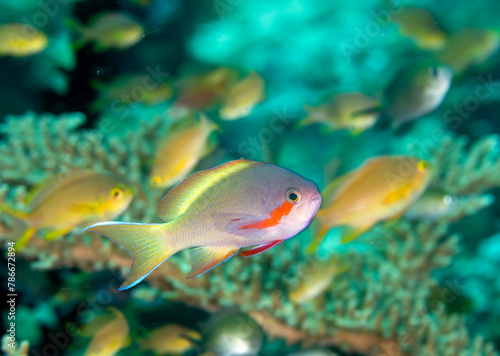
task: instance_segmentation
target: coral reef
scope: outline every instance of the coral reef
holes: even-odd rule
[[[299,237],[275,248],[272,252],[247,259],[237,258],[196,279],[184,279],[190,267],[186,252],[181,252],[171,258],[147,278],[148,286],[144,283],[131,291],[134,297],[151,301],[157,298],[178,301],[210,311],[235,307],[253,317],[271,337],[284,339],[290,344],[301,343],[307,345],[334,346],[345,351],[371,355],[496,355],[492,345],[479,337],[471,339],[468,335],[463,315],[445,313],[446,301],[439,298],[430,299],[431,289],[438,285],[431,272],[448,266],[459,250],[459,235],[449,233],[452,223],[481,209],[493,202],[484,191],[499,184],[500,163],[495,138],[487,137],[468,148],[464,140],[447,135],[423,155],[435,164],[436,176],[433,184],[459,196],[461,201],[451,213],[434,222],[411,222],[403,220],[378,226],[363,236],[360,243],[344,246],[350,266],[349,270],[335,279],[330,289],[316,299],[300,304],[293,303],[287,295],[321,257],[305,255]],[[39,117],[29,114],[22,118],[9,118],[2,128],[6,141],[0,145],[0,178],[3,183],[2,198],[21,209],[27,188],[44,177],[58,172],[58,167],[64,162],[64,169],[85,168],[111,172],[126,177],[143,188],[143,196],[138,198],[122,219],[153,222],[157,203],[163,193],[147,189],[148,162],[155,144],[167,129],[160,118],[141,123],[140,129],[131,130],[121,138],[112,135],[106,136],[95,130],[75,130],[85,121],[81,114],[71,114],[56,118],[49,115]],[[126,251],[100,236],[71,234],[55,241],[36,239],[19,255],[32,261],[32,268],[53,269],[63,266],[74,267],[91,272],[110,269],[126,273],[131,261]],[[328,254],[335,248],[327,243],[320,252]],[[1,240],[9,240],[6,232]]]

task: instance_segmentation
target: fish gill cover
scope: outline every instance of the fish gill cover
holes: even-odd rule
[[[500,5],[494,1],[456,2],[364,0],[360,1],[296,0],[135,0],[91,2],[22,0],[0,3],[0,225],[2,288],[9,302],[2,306],[3,352],[7,355],[346,355],[471,355],[497,355],[500,348],[500,295],[499,152],[500,66]]]

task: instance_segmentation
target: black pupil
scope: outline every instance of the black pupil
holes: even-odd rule
[[[114,192],[114,196],[116,196],[120,195],[120,193],[118,190]]]
[[[289,196],[290,200],[294,201],[298,199],[298,197],[296,193],[290,193]]]

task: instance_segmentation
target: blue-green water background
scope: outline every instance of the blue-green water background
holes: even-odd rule
[[[473,110],[460,115],[457,108],[481,82],[479,78],[500,79],[500,51],[496,52],[485,61],[469,68],[454,79],[450,91],[438,109],[395,132],[385,129],[374,129],[354,138],[344,132],[324,133],[315,125],[299,131],[293,129],[294,123],[305,116],[303,105],[318,103],[325,95],[350,91],[359,91],[378,97],[398,72],[409,63],[425,60],[432,54],[417,47],[413,41],[402,36],[390,18],[393,10],[406,6],[422,7],[432,13],[441,29],[448,35],[468,26],[499,30],[500,3],[496,1],[406,1],[388,4],[382,1],[280,0],[230,0],[210,1],[152,0],[144,5],[129,0],[89,2],[24,0],[14,2],[0,0],[0,23],[17,21],[35,24],[49,36],[49,47],[42,53],[24,58],[0,57],[0,123],[8,115],[22,115],[29,111],[59,115],[70,112],[82,112],[88,119],[81,129],[97,129],[106,136],[118,136],[168,109],[172,102],[161,103],[155,106],[131,105],[117,112],[110,109],[92,110],[91,105],[99,93],[90,85],[92,78],[107,82],[124,73],[135,72],[146,74],[152,69],[166,73],[173,79],[225,65],[243,71],[256,70],[266,83],[265,98],[248,117],[232,122],[224,122],[215,117],[221,128],[218,156],[205,162],[206,166],[221,159],[242,157],[278,163],[314,181],[321,188],[335,176],[353,169],[370,157],[382,154],[409,153],[408,143],[425,143],[433,129],[441,129],[465,136],[472,142],[499,132],[500,95],[495,88],[490,97]],[[492,205],[454,224],[450,230],[461,234],[461,250],[467,255],[460,260],[471,272],[460,280],[465,286],[454,312],[471,315],[467,325],[470,335],[483,335],[499,349],[499,280],[497,276],[499,241],[499,206],[496,198]],[[29,340],[38,351],[51,341],[49,334],[62,330],[67,322],[77,318],[77,303],[56,305],[45,302],[62,288],[85,288],[81,296],[82,300],[102,288],[113,275],[108,270],[85,275],[76,268],[38,272],[22,257],[17,260],[17,284],[22,297],[18,306],[18,340]],[[128,49],[96,52],[89,45],[76,52],[72,46],[76,34],[64,26],[64,19],[71,17],[85,23],[94,15],[104,11],[123,11],[131,14],[145,26],[145,36],[140,43]],[[200,308],[191,308],[181,302],[154,304],[158,308],[146,307],[126,293],[114,296],[113,304],[119,304],[134,315],[141,331],[166,322],[179,322],[196,329],[210,316]],[[282,342],[265,342],[263,354],[285,354],[300,349],[298,345],[287,346]],[[58,354],[83,354],[85,341],[79,341]],[[284,122],[284,129],[268,130],[271,121],[277,118]],[[454,110],[460,121],[445,120],[447,110]],[[498,199],[498,188],[487,192]],[[133,349],[122,354],[141,354]],[[449,278],[457,277],[457,273],[450,271]],[[335,353],[342,354],[340,348],[334,347]]]

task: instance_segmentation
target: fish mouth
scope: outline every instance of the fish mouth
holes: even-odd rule
[[[311,200],[309,202],[309,206],[316,211],[313,213],[315,213],[318,211],[321,205],[322,201],[321,195],[318,193],[317,193],[313,195]]]
[[[309,204],[313,204],[314,203],[319,204],[317,203],[321,204],[322,200],[321,195],[319,193],[315,193],[317,194],[313,195],[312,199],[310,200]]]

